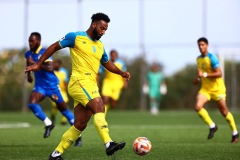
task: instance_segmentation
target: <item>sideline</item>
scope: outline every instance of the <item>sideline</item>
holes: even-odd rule
[[[21,122],[14,123],[0,122],[0,129],[9,128],[26,128],[30,127],[30,124],[29,123]]]

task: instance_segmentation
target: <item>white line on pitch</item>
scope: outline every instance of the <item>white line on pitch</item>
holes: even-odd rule
[[[30,127],[30,124],[28,123],[23,123],[25,122],[21,123],[0,123],[0,129],[7,128],[25,128]]]

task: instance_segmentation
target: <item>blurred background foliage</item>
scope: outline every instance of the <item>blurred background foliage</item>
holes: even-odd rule
[[[26,48],[21,50],[11,50],[3,51],[0,55],[0,110],[3,111],[12,111],[10,110],[19,111],[22,109],[22,103],[23,85],[25,76],[24,72],[25,66],[25,60],[24,55]],[[193,79],[196,74],[196,64],[190,64],[180,70],[174,74],[170,76],[164,77],[167,85],[168,93],[162,97],[161,105],[161,109],[165,110],[168,109],[193,109],[197,92],[200,86],[193,85]],[[117,105],[117,109],[125,109],[138,110],[140,109],[142,86],[142,78],[146,75],[146,71],[150,68],[150,64],[146,62],[144,57],[139,56],[132,59],[125,59],[127,64],[128,70],[131,74],[131,78],[129,82],[127,90],[123,90],[121,97]],[[54,58],[59,58],[63,60],[63,66],[68,69],[68,70],[71,75],[71,59],[67,52],[58,52],[60,53],[54,54]],[[231,81],[231,71],[233,65],[231,61],[225,61],[225,81]],[[51,106],[47,97],[41,104],[44,110],[47,110],[51,108]],[[27,83],[27,89],[28,97],[34,84]],[[228,85],[232,83],[226,83],[227,88],[227,92],[230,93],[232,87]],[[145,106],[147,110],[149,108],[148,103],[148,98],[149,97],[145,96],[146,100]],[[240,63],[236,63],[235,66],[236,70],[240,70]],[[71,109],[73,106],[73,101],[70,97],[69,105]],[[237,104],[239,107],[240,103],[238,99]],[[231,105],[231,101],[228,101],[228,104]],[[238,80],[240,75],[236,75]],[[104,77],[102,74],[100,80]],[[239,92],[239,88],[237,88],[237,92]],[[212,106],[211,102],[208,106]]]

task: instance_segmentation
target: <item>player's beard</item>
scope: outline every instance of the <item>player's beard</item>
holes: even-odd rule
[[[99,40],[101,37],[98,33],[96,29],[96,27],[93,31],[93,40]]]

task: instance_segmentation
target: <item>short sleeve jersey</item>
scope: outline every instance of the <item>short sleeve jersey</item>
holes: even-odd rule
[[[197,57],[197,66],[202,72],[213,73],[213,70],[219,67],[220,67],[219,61],[216,55],[212,54],[213,53],[209,53],[205,56],[203,56],[201,55]],[[201,79],[202,83],[201,87],[208,90],[212,91],[216,91],[220,89],[225,89],[225,85],[223,79],[221,78],[216,78],[202,77]]]
[[[40,69],[39,71],[34,71],[35,82],[35,86],[38,86],[44,88],[51,88],[55,89],[59,83],[59,81],[55,74],[54,75],[54,71],[51,71],[51,72]],[[31,51],[30,50],[25,53],[25,58],[27,59],[31,57],[32,57],[33,61],[36,62],[38,61],[45,51],[47,49],[45,49],[40,46],[35,53]],[[52,57],[50,57],[44,62],[51,61],[52,61]]]
[[[105,72],[105,76],[104,79],[106,79],[110,80],[114,83],[123,83],[123,78],[119,75],[111,72],[104,68],[105,67],[101,65],[99,71],[99,73],[101,73]],[[126,65],[124,61],[120,59],[116,59],[116,61],[114,63],[118,68],[124,72],[128,69],[127,68]]]
[[[72,75],[70,76],[76,77],[80,79],[86,79],[94,81],[96,81],[96,77],[100,66],[100,63],[104,63],[108,62],[108,57],[105,51],[104,46],[102,42],[98,40],[94,41],[88,36],[86,32],[82,31],[80,32],[71,32],[69,33],[59,41],[59,45],[60,44],[62,48],[68,47],[70,48],[70,52],[72,63]]]

